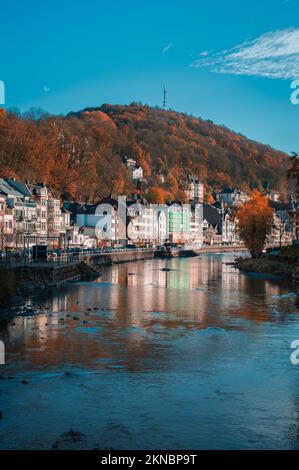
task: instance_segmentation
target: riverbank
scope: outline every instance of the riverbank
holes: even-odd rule
[[[240,258],[235,261],[234,266],[241,271],[248,273],[270,274],[282,278],[287,279],[295,283],[299,283],[299,266],[296,259],[290,258],[289,256],[277,255],[273,255],[269,254],[256,259],[248,258]]]
[[[231,253],[244,251],[248,251],[248,249],[244,246],[246,245],[212,245],[210,246],[206,246],[202,248],[200,248],[197,252],[198,254],[205,253]]]
[[[11,313],[14,313],[14,307],[21,304],[24,298],[34,291],[56,287],[69,282],[95,279],[101,276],[101,268],[115,264],[152,259],[154,256],[154,250],[125,250],[108,253],[100,253],[90,254],[80,253],[77,260],[67,261],[61,262],[59,259],[48,262],[44,262],[25,264],[20,264],[2,265],[0,276],[0,292],[5,292],[6,294],[2,302],[0,297],[0,317],[9,317]]]
[[[121,250],[102,253],[79,253],[77,258],[70,261],[62,261],[58,259],[46,262],[5,264],[2,266],[3,278],[10,279],[9,284],[15,286],[15,294],[22,294],[35,289],[41,289],[50,287],[54,287],[67,282],[79,280],[88,280],[97,277],[101,274],[101,268],[107,266],[124,263],[152,259],[155,255],[155,250],[151,249],[140,249],[136,250]],[[190,250],[186,250],[186,256],[197,255],[211,253],[218,253],[246,251],[245,245],[237,246],[224,246],[208,246],[198,249]],[[2,287],[1,278],[0,279],[0,288]]]

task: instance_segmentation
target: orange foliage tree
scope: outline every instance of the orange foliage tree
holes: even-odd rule
[[[190,174],[197,176],[210,188],[219,189],[224,185],[232,185],[239,188],[248,189],[262,186],[262,180],[267,180],[272,189],[280,189],[286,185],[286,177],[287,155],[263,145],[252,141],[221,126],[173,111],[166,111],[134,103],[129,106],[105,104],[97,108],[88,108],[79,112],[70,113],[66,116],[52,116],[35,109],[22,115],[18,111],[10,112],[0,109],[0,177],[11,176],[32,182],[43,181],[59,194],[69,193],[74,200],[94,202],[116,190],[130,194],[136,186],[129,177],[127,167],[122,164],[124,155],[132,157],[142,166],[145,180],[137,188],[142,195],[146,195],[147,187],[161,187],[170,200],[176,200],[183,196],[180,191],[180,180]],[[156,176],[163,176],[163,181]]]
[[[258,191],[254,190],[251,195],[251,198],[237,209],[235,215],[237,222],[238,230],[240,238],[241,238],[250,252],[252,258],[256,258],[261,255],[268,235],[270,234],[273,224],[273,211],[269,205],[267,198]]]
[[[162,188],[157,187],[153,187],[148,190],[148,192],[147,197],[149,201],[150,202],[156,204],[163,204],[165,201],[165,193]]]

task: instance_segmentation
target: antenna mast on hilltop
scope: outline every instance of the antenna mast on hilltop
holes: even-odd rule
[[[164,82],[163,100],[163,108],[165,108],[167,103],[166,98],[167,94],[166,85]]]

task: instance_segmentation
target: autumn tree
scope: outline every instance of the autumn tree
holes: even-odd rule
[[[125,191],[125,180],[123,174],[120,173],[117,177],[112,180],[113,182],[112,194],[123,195]]]
[[[213,196],[210,192],[205,192],[204,197],[204,202],[211,205],[215,203],[215,200]]]
[[[296,193],[297,198],[299,198],[299,161],[298,154],[293,152],[293,155],[289,157],[290,166],[288,172],[288,177],[291,182],[294,183],[295,187]]]
[[[156,187],[152,187],[148,190],[147,197],[149,201],[150,202],[156,204],[163,204],[165,201],[165,193],[162,188]]]
[[[268,199],[255,189],[251,194],[251,198],[237,209],[235,214],[239,235],[250,252],[252,258],[256,258],[261,255],[268,235],[270,234],[273,224],[273,211],[269,205]]]
[[[0,177],[13,176],[18,179],[34,181],[43,181],[59,194],[68,193],[73,200],[94,202],[116,190],[130,194],[137,185],[127,175],[127,170],[123,164],[123,158],[126,154],[136,160],[143,168],[144,180],[137,189],[141,195],[145,195],[149,187],[160,187],[170,200],[176,200],[183,196],[180,191],[180,179],[190,173],[202,179],[209,188],[221,188],[224,184],[246,189],[259,188],[261,180],[268,180],[271,188],[278,190],[286,186],[285,170],[288,162],[286,154],[252,141],[221,126],[173,111],[166,111],[135,103],[131,106],[105,104],[96,108],[89,108],[63,116],[51,116],[39,110],[32,110],[24,115],[19,112],[0,109]],[[158,174],[163,176],[163,180],[155,178]]]

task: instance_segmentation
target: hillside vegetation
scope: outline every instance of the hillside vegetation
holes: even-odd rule
[[[90,108],[64,116],[54,116],[35,111],[21,116],[17,113],[0,110],[0,176],[7,176],[34,181],[43,181],[51,186],[58,194],[84,202],[97,200],[111,193],[129,193],[134,189],[147,196],[154,202],[181,197],[180,180],[192,173],[204,181],[207,189],[218,189],[225,185],[231,185],[247,191],[255,188],[260,189],[266,180],[271,188],[285,194],[287,161],[286,155],[267,146],[253,141],[222,126],[184,114],[136,104],[128,106],[105,104],[97,108]],[[135,159],[143,168],[146,181],[134,186],[128,170],[122,162],[126,155]]]

